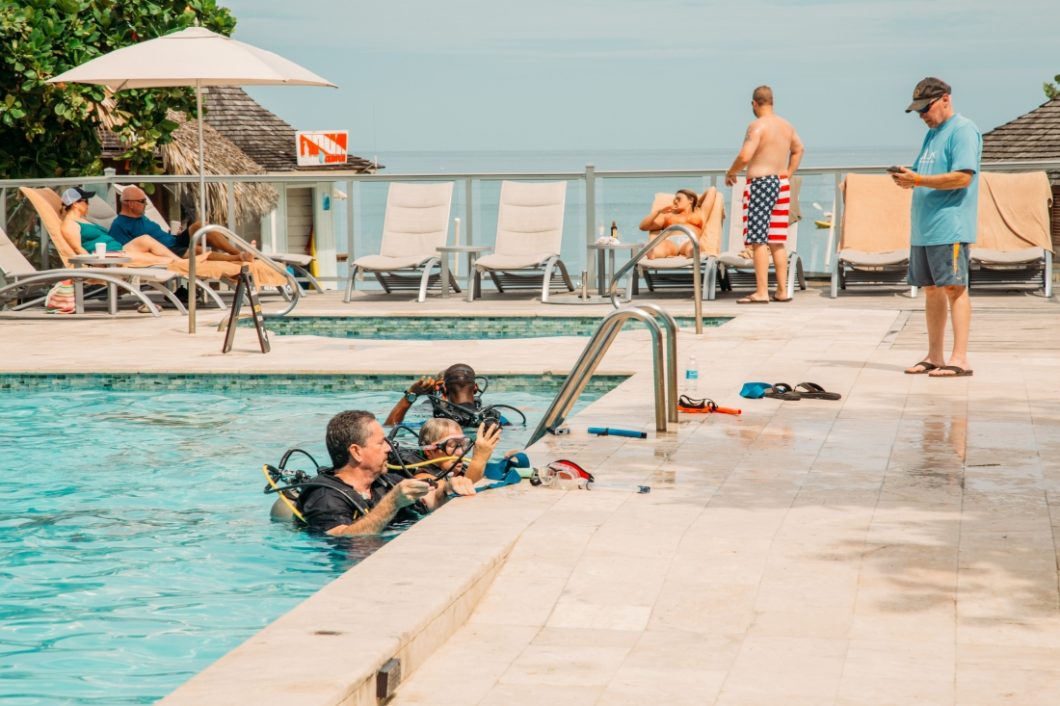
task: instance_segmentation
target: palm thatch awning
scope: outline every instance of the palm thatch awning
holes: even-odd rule
[[[206,122],[203,126],[203,132],[206,175],[265,175],[267,171]],[[181,114],[173,114],[169,117],[182,124],[173,134],[173,140],[160,148],[165,170],[168,174],[183,175],[199,175],[197,123],[193,120],[188,120]],[[235,222],[249,223],[274,210],[278,203],[278,192],[272,186],[262,183],[235,183]],[[206,183],[208,222],[225,223],[228,217],[228,185],[221,183]],[[185,185],[198,201],[198,183]]]

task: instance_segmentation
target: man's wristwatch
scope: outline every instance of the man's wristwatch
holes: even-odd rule
[[[410,390],[406,390],[404,394],[404,399],[410,404],[415,402],[418,398],[418,394]]]

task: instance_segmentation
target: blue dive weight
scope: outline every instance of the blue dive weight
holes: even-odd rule
[[[600,436],[618,436],[634,438],[647,438],[647,433],[642,431],[638,431],[605,427],[588,427],[588,433]]]

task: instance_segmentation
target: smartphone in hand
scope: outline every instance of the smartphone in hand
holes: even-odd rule
[[[901,173],[903,170],[903,168],[899,166],[889,166],[886,171],[892,174]]]

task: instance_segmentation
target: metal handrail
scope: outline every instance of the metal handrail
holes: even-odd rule
[[[265,254],[226,227],[214,224],[208,224],[201,227],[191,236],[189,248],[189,287],[188,304],[189,334],[196,333],[197,286],[196,269],[197,262],[195,256],[198,246],[208,233],[215,232],[222,234],[236,248],[252,254],[267,266],[286,277],[292,289],[290,305],[282,311],[262,315],[266,318],[282,317],[294,309],[300,299],[301,287],[292,274],[284,267],[272,260]]]
[[[677,422],[676,375],[676,323],[668,313],[654,305],[620,307],[605,316],[569,373],[556,396],[527,442],[529,447],[548,432],[553,432],[563,421],[624,324],[628,319],[638,319],[645,323],[652,337],[656,431],[666,432],[668,421]],[[663,340],[664,334],[667,340],[664,356]],[[662,318],[665,325],[661,326],[656,318]]]
[[[668,237],[671,231],[676,231],[688,237],[692,245],[694,312],[696,335],[703,334],[702,311],[702,284],[700,252],[698,237],[689,227],[682,225],[671,225],[664,229],[650,241],[626,263],[614,273],[610,284],[609,293],[612,304],[615,308],[619,308],[617,290],[620,280],[642,259],[661,242]]]

